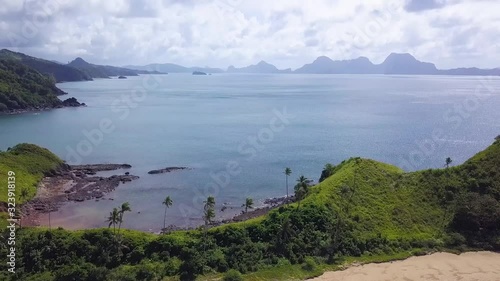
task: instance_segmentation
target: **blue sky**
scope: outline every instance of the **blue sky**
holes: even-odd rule
[[[243,66],[264,60],[281,68],[297,68],[321,55],[326,55],[333,59],[347,59],[365,56],[378,64],[391,52],[409,52],[421,60],[433,62],[440,68],[450,68],[464,66],[476,66],[486,68],[500,67],[500,4],[499,0],[318,0],[311,1],[299,0],[116,0],[101,1],[97,0],[32,0],[22,1],[0,0],[0,48],[7,48],[50,59],[65,62],[79,56],[93,63],[121,65],[173,62],[188,66],[211,66],[225,68],[230,65]]]

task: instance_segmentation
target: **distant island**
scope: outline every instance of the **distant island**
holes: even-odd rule
[[[119,76],[118,79],[127,79],[127,77],[125,76]]]
[[[195,71],[191,74],[194,75],[207,75],[207,73],[200,71]]]
[[[381,64],[375,64],[365,57],[360,57],[355,59],[341,60],[334,60],[325,56],[321,56],[312,62],[294,70],[289,68],[285,69],[279,69],[275,66],[265,61],[261,61],[256,64],[239,68],[230,66],[225,70],[219,68],[201,67],[185,67],[180,65],[168,63],[166,64],[151,64],[143,66],[126,66],[135,69],[150,70],[155,69],[163,72],[178,73],[191,73],[195,71],[199,71],[209,73],[240,73],[263,74],[273,74],[277,73],[290,74],[374,74],[397,75],[475,75],[479,76],[494,75],[500,75],[500,68],[487,69],[471,68],[460,68],[443,70],[439,69],[432,63],[419,61],[409,53],[391,53]]]

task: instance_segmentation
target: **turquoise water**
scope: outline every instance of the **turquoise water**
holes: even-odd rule
[[[273,75],[219,74],[208,76],[195,76],[184,74],[131,77],[125,80],[112,79],[58,84],[60,88],[89,106],[84,108],[68,108],[42,112],[0,117],[0,150],[24,141],[34,143],[48,148],[71,163],[130,163],[133,167],[130,172],[142,178],[134,182],[125,184],[106,197],[115,199],[66,204],[58,213],[52,215],[52,224],[74,228],[103,226],[106,215],[114,207],[126,201],[130,202],[133,210],[126,218],[125,227],[156,231],[163,225],[162,199],[169,194],[175,203],[169,211],[168,224],[189,225],[200,223],[200,210],[204,197],[214,194],[219,205],[241,206],[245,197],[253,197],[256,201],[285,194],[283,169],[288,166],[293,170],[291,182],[302,174],[317,181],[325,162],[336,164],[349,157],[360,156],[393,164],[409,170],[443,166],[445,157],[451,157],[456,165],[489,145],[500,132],[500,78],[488,79],[477,77],[350,75]],[[148,176],[147,171],[167,166],[189,166],[191,170]]]

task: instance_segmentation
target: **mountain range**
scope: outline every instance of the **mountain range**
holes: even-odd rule
[[[264,61],[249,66],[238,68],[230,66],[225,70],[219,68],[201,67],[185,67],[180,65],[168,63],[164,64],[151,64],[143,66],[134,65],[124,66],[131,69],[148,70],[156,70],[161,72],[176,73],[190,73],[194,71],[200,71],[210,73],[260,73],[264,74],[279,73],[322,74],[361,74],[414,75],[500,75],[500,68],[489,69],[469,68],[461,68],[441,70],[436,67],[433,63],[419,61],[409,53],[391,53],[381,64],[375,64],[365,57],[347,60],[334,60],[325,56],[321,56],[312,62],[301,67],[295,70],[287,69],[279,69],[275,66]]]
[[[479,76],[494,75],[500,75],[500,68],[487,69],[473,68],[438,69],[433,63],[419,61],[409,53],[391,53],[381,64],[374,64],[367,57],[345,60],[334,60],[325,56],[320,56],[312,62],[294,70],[290,69],[279,69],[275,66],[264,61],[241,68],[230,66],[226,69],[207,67],[188,67],[171,63],[156,63],[145,65],[129,65],[122,67],[92,64],[79,57],[66,64],[56,62],[33,57],[5,49],[0,51],[0,59],[13,59],[35,69],[43,74],[51,76],[58,82],[91,80],[95,78],[109,78],[113,76],[135,76],[143,74],[191,73],[195,72],[214,73],[255,73],[268,74],[277,73],[324,74],[370,74],[405,75],[475,75]]]

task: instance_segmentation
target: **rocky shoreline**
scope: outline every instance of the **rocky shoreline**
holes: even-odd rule
[[[0,115],[11,115],[29,113],[33,113],[47,111],[54,109],[69,107],[83,107],[88,106],[84,103],[82,103],[78,102],[76,98],[69,98],[67,99],[61,102],[61,103],[55,106],[49,107],[32,108],[20,109],[14,109],[6,111],[0,111]]]
[[[108,193],[114,190],[121,184],[135,180],[140,177],[132,175],[127,172],[106,177],[95,175],[99,172],[131,169],[132,166],[128,164],[107,164],[69,165],[63,164],[59,169],[47,175],[41,182],[38,187],[36,196],[30,201],[22,205],[21,210],[23,217],[23,225],[34,226],[40,226],[39,215],[57,211],[64,203],[71,202],[80,202],[88,200],[101,200]],[[294,196],[283,196],[264,199],[259,206],[246,212],[242,211],[238,214],[233,215],[236,210],[242,209],[242,206],[232,206],[225,202],[219,213],[221,219],[213,223],[210,227],[236,222],[246,221],[266,214],[272,210],[289,203],[294,202]],[[166,173],[178,170],[190,169],[186,167],[168,167],[163,169],[150,171],[149,174],[155,174]],[[171,225],[161,231],[166,232],[178,230],[190,230],[200,227],[183,227]],[[231,210],[230,212],[223,213],[227,210]]]
[[[41,182],[38,187],[36,196],[30,201],[22,205],[21,209],[23,216],[24,224],[35,226],[39,225],[38,220],[38,215],[50,212],[57,211],[62,204],[69,201],[80,202],[94,199],[98,200],[108,193],[117,188],[120,184],[138,179],[140,177],[127,173],[120,175],[115,175],[108,177],[94,176],[97,172],[131,168],[129,164],[97,164],[95,165],[81,165],[75,166],[63,165],[51,175],[47,175]]]

